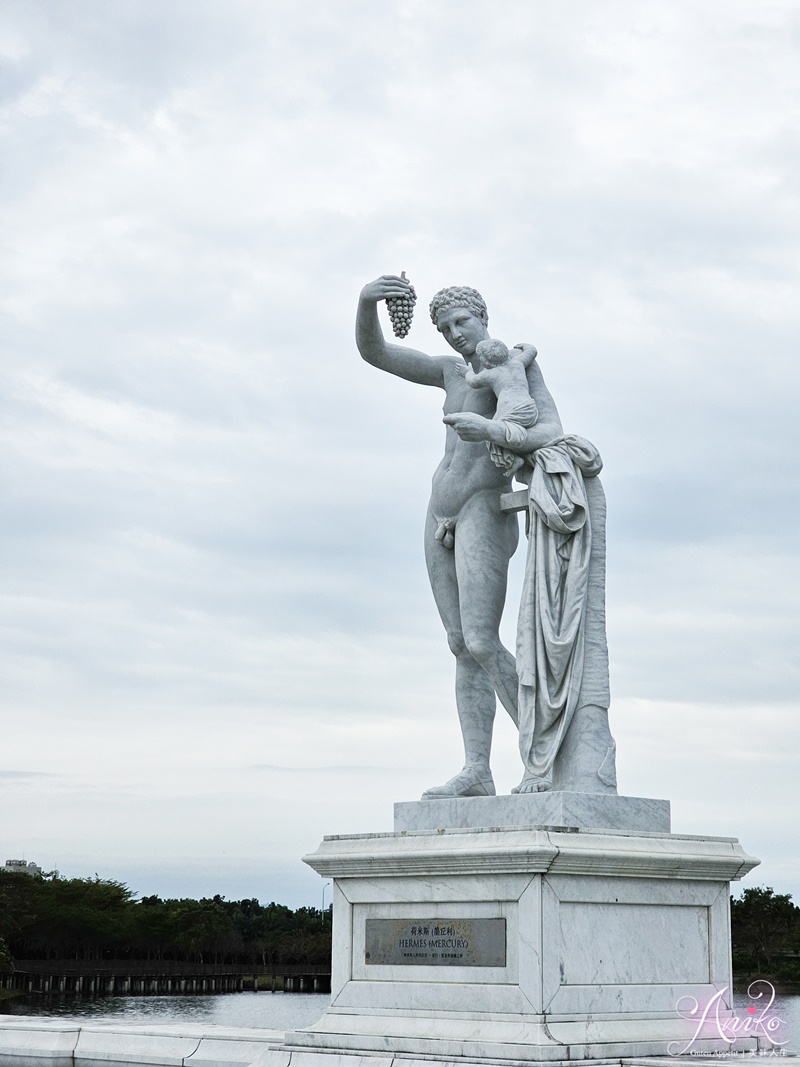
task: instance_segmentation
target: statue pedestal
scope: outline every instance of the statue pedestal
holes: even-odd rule
[[[697,1024],[680,1017],[675,1007],[682,997],[693,997],[703,1006],[724,989],[716,1003],[720,1020],[731,1015],[729,884],[757,865],[732,838],[671,835],[667,802],[604,795],[553,793],[397,805],[395,833],[327,838],[305,862],[334,883],[334,940],[331,1008],[315,1027],[287,1034],[284,1051],[303,1052],[303,1064],[322,1054],[399,1056],[470,1063],[588,1061],[665,1055],[688,1046]],[[707,1052],[729,1049],[709,1019],[691,1049]],[[754,1040],[739,1039],[736,1049],[754,1047]]]

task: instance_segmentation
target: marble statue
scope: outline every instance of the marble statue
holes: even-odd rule
[[[456,368],[472,388],[491,388],[497,400],[494,421],[502,422],[507,441],[522,444],[525,440],[524,428],[532,426],[538,420],[538,408],[530,395],[527,379],[527,368],[538,353],[533,346],[521,346],[511,354],[504,342],[494,339],[486,339],[475,347],[481,369],[476,373],[468,363]],[[525,465],[524,457],[487,440],[486,444],[494,463],[510,477]]]
[[[520,344],[510,351],[488,334],[488,308],[478,291],[461,285],[440,290],[430,303],[431,320],[455,354],[432,356],[385,340],[379,321],[377,304],[387,299],[408,298],[411,285],[403,278],[386,274],[362,288],[357,314],[356,341],[364,361],[409,381],[444,390],[445,455],[434,473],[425,530],[425,557],[432,590],[456,664],[456,704],[465,752],[464,766],[453,778],[424,792],[423,799],[496,795],[489,760],[497,697],[519,729],[524,775],[515,792],[565,791],[616,794],[615,749],[608,725],[608,666],[605,631],[605,499],[598,476],[602,463],[595,447],[580,437],[564,434],[555,403],[546,386],[532,345]],[[511,474],[528,486],[528,553],[519,617],[516,660],[500,641],[499,627],[506,596],[508,563],[519,542],[518,516],[501,506],[501,495],[509,492]]]

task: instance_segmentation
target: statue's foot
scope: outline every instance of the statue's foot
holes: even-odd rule
[[[442,799],[458,797],[493,796],[497,794],[490,770],[486,766],[477,768],[466,768],[441,786],[435,786],[428,789],[422,794],[421,800],[434,799]]]
[[[531,774],[526,774],[523,778],[519,785],[511,790],[512,794],[520,794],[544,792],[551,790],[552,786],[551,781]]]

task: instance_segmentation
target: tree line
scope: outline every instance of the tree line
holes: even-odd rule
[[[754,887],[744,889],[740,898],[731,898],[731,924],[734,976],[738,978],[770,977],[781,983],[800,983],[800,907],[794,904],[790,894],[775,894],[771,887]]]
[[[0,872],[0,974],[13,969],[13,959],[169,961],[212,964],[276,966],[282,963],[324,965],[330,962],[331,928],[330,913],[305,907],[294,910],[273,902],[262,906],[256,898],[230,901],[219,895],[201,899],[163,899],[157,896],[136,897],[123,883],[101,879],[63,879],[54,872],[38,877]],[[800,984],[800,910],[788,894],[775,894],[771,887],[745,888],[739,898],[730,900],[734,974],[739,977],[762,976]]]
[[[163,899],[157,896],[136,897],[124,883],[103,879],[61,878],[54,872],[35,877],[0,871],[0,972],[13,969],[13,959],[48,959],[101,961],[105,959],[140,961],[160,960],[208,964],[258,965],[268,967],[282,963],[325,964],[330,961],[331,922],[329,913],[305,907],[294,910],[274,902],[262,906],[256,898],[230,902],[220,895],[201,899]]]

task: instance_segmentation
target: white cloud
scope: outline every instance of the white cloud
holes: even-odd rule
[[[441,447],[440,396],[377,373],[359,360],[351,337],[357,291],[372,275],[406,268],[421,296],[410,342],[429,352],[442,349],[424,306],[439,286],[464,281],[483,290],[499,337],[533,341],[567,427],[598,442],[609,503],[609,611],[614,709],[623,790],[672,798],[679,829],[740,835],[747,849],[764,852],[763,880],[800,897],[791,803],[795,771],[798,481],[794,462],[797,308],[797,8],[788,2],[629,3],[426,3],[253,3],[100,4],[87,0],[40,6],[11,1],[0,9],[0,48],[9,74],[0,112],[4,148],[0,308],[3,325],[3,692],[10,723],[2,783],[21,813],[6,849],[73,872],[131,876],[140,891],[210,892],[214,872],[234,893],[315,904],[317,882],[291,863],[324,833],[390,828],[391,806],[453,771],[459,759],[449,656],[423,572],[421,530],[429,479]],[[507,790],[519,775],[511,725],[497,720],[496,775]],[[247,868],[272,858],[271,884],[248,890]],[[377,769],[373,771],[257,771],[256,765]],[[512,643],[516,560],[505,633]],[[169,869],[176,856],[187,876],[179,891]]]

